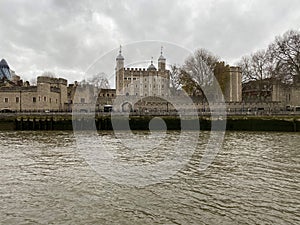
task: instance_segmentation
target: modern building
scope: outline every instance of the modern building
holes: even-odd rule
[[[12,78],[11,74],[10,69],[5,59],[2,59],[0,62],[0,80],[11,80]]]

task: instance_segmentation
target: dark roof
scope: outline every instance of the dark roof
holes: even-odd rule
[[[165,60],[165,57],[161,54],[158,60]]]
[[[153,63],[151,63],[148,68],[148,70],[156,70],[155,65],[154,67]]]
[[[124,58],[121,54],[120,52],[116,59],[117,60],[124,60]]]

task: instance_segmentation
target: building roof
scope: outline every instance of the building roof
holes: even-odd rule
[[[159,58],[158,57],[159,62],[161,60],[165,60],[166,58],[161,54]]]
[[[151,63],[148,68],[147,70],[156,70],[156,69],[152,62]]]
[[[117,60],[124,60],[124,58],[120,52],[116,59]]]
[[[161,46],[161,54],[159,58],[158,59],[159,61],[163,60],[167,60],[166,59],[163,55],[163,46]]]
[[[124,60],[124,57],[122,55],[122,47],[120,44],[119,54],[116,59],[117,60]]]

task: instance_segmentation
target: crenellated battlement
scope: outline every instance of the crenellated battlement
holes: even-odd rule
[[[116,59],[116,95],[137,96],[169,96],[169,89],[170,71],[166,69],[166,60],[162,54],[162,50],[158,61],[157,68],[153,63],[153,58],[152,56],[151,64],[145,68],[141,67],[128,67],[131,65],[124,66],[125,59],[122,55],[121,47],[119,53]]]
[[[239,67],[234,66],[230,66],[230,72],[241,73],[241,68]]]
[[[146,71],[146,69],[144,68],[124,68],[124,71]]]
[[[38,76],[37,79],[37,83],[45,83],[56,84],[60,84],[67,85],[67,80],[62,78],[56,78],[45,76]]]

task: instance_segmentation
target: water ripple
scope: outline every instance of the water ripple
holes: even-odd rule
[[[42,132],[0,132],[0,196],[0,224],[300,224],[299,212],[300,198],[300,142],[298,133],[238,132],[230,132],[226,134],[222,149],[211,166],[204,172],[197,171],[210,132],[201,132],[198,148],[187,165],[173,176],[163,182],[141,188],[117,184],[113,183],[99,175],[89,167],[77,150],[75,140],[72,132]],[[150,164],[163,160],[166,153],[178,136],[178,132],[169,132],[162,144],[151,152],[140,152],[136,154],[123,146],[114,136],[112,132],[102,132],[105,142],[105,146],[116,152],[119,159],[136,164]],[[147,139],[147,131],[137,133]]]

